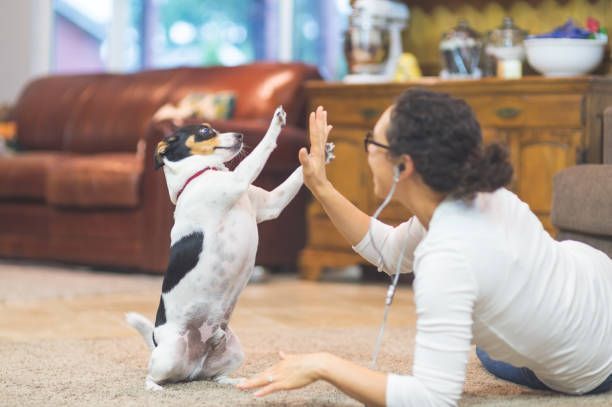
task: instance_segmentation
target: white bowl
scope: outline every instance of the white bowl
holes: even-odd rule
[[[559,38],[533,38],[524,40],[526,51],[527,61],[535,70],[541,73],[545,76],[574,76],[586,74],[598,67],[602,60],[604,53],[604,49],[607,41],[602,39],[581,39]]]

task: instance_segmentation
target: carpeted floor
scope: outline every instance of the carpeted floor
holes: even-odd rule
[[[0,261],[0,406],[55,405],[120,406],[165,405],[231,406],[252,405],[287,406],[352,406],[358,404],[325,383],[317,383],[305,389],[270,396],[261,400],[237,389],[208,382],[195,382],[170,385],[161,394],[144,391],[144,379],[148,353],[141,338],[122,321],[125,311],[137,311],[152,317],[159,297],[160,277],[98,273],[73,268]],[[367,366],[382,314],[382,301],[387,287],[381,285],[346,283],[310,283],[283,276],[264,284],[248,286],[243,294],[230,324],[241,340],[246,354],[245,364],[236,374],[247,377],[276,362],[278,349],[293,352],[329,351]],[[528,390],[493,378],[483,370],[472,354],[461,406],[612,406],[612,394],[586,397],[572,397]],[[409,373],[415,326],[412,292],[409,288],[400,288],[393,308],[379,361],[381,370]]]

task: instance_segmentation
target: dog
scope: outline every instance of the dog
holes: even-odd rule
[[[145,389],[160,390],[165,383],[204,379],[226,384],[237,384],[240,380],[228,376],[242,365],[244,355],[239,340],[229,327],[228,323],[239,295],[247,283],[253,270],[258,242],[257,224],[277,217],[298,192],[304,182],[301,165],[277,188],[270,192],[250,184],[257,178],[275,147],[277,139],[286,122],[286,114],[282,107],[277,108],[267,132],[256,148],[230,172],[225,165],[243,150],[243,135],[238,133],[219,133],[208,124],[184,126],[157,144],[155,156],[155,168],[163,167],[170,198],[175,207],[168,267],[163,279],[162,291],[154,325],[144,316],[134,313],[126,314],[126,321],[140,333],[151,350]],[[329,160],[333,157],[331,144],[327,147]]]

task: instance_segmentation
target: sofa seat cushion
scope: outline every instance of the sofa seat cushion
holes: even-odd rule
[[[44,200],[46,193],[46,184],[48,175],[66,155],[60,152],[39,152],[33,151],[4,157],[0,157],[0,199],[17,200],[25,199],[32,200]]]
[[[140,199],[141,180],[143,169],[143,160],[141,154],[131,153],[105,153],[105,154],[71,156],[64,160],[50,172],[47,183],[46,194],[47,202],[53,205],[60,206],[89,208],[94,207],[135,207],[139,205]]]

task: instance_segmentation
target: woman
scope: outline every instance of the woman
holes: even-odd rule
[[[306,184],[339,230],[361,256],[391,274],[400,260],[402,272],[415,271],[414,294],[417,310],[417,332],[412,376],[403,376],[370,370],[329,354],[281,355],[282,361],[242,384],[245,389],[261,387],[255,394],[261,396],[280,390],[299,388],[318,380],[326,380],[350,396],[369,405],[456,405],[461,395],[471,342],[478,346],[477,353],[485,368],[500,378],[531,387],[578,395],[606,391],[612,387],[612,260],[602,252],[578,242],[553,240],[527,205],[503,187],[511,180],[512,169],[504,149],[495,144],[483,148],[480,127],[466,102],[444,95],[421,90],[408,90],[382,116],[365,142],[376,194],[384,198],[396,182],[394,198],[415,215],[411,219],[395,228],[374,220],[369,233],[370,217],[356,208],[333,187],[326,177],[322,148],[332,127],[327,125],[326,112],[320,107],[310,115],[311,153],[303,149],[299,152]]]

